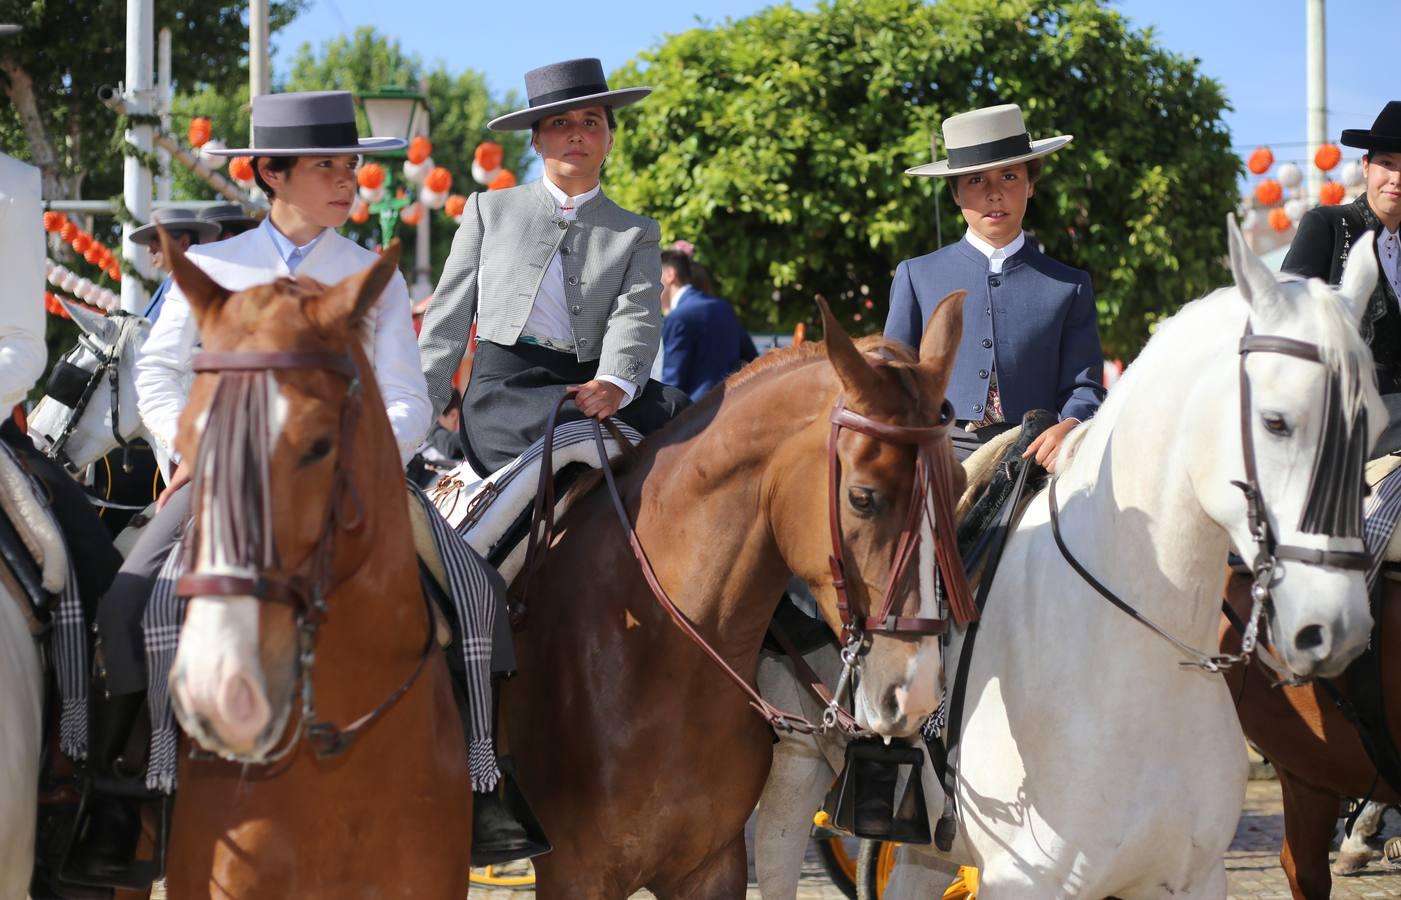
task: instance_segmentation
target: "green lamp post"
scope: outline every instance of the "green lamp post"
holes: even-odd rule
[[[384,87],[377,91],[360,93],[356,98],[365,114],[372,135],[400,137],[410,140],[427,132],[428,110],[425,94],[411,89],[398,87]],[[402,196],[396,196],[394,174],[387,165],[382,198],[369,206],[370,212],[379,218],[382,243],[386,245],[394,238],[402,209],[416,202],[410,190]],[[407,158],[406,150],[396,150],[378,155],[400,160]]]

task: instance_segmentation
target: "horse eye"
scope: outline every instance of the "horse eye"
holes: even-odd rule
[[[853,511],[863,517],[868,517],[874,514],[878,506],[878,501],[874,491],[864,488],[850,488],[848,492],[848,502]]]
[[[327,437],[321,437],[315,441],[299,460],[299,466],[309,466],[324,459],[330,452],[333,446],[331,439]]]
[[[1270,413],[1264,413],[1262,417],[1266,429],[1273,435],[1284,437],[1289,435],[1293,432],[1288,423],[1282,415]]]

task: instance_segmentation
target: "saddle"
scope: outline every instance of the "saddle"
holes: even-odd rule
[[[52,610],[66,582],[68,566],[67,550],[61,531],[45,500],[38,492],[38,484],[9,446],[0,441],[0,562],[0,576],[12,581],[19,590],[11,591],[18,598],[21,594],[29,598],[29,604],[19,604],[32,632],[38,635],[46,631]]]

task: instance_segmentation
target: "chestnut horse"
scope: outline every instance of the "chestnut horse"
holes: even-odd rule
[[[560,519],[555,544],[529,589],[528,621],[516,640],[520,674],[506,684],[502,708],[521,783],[554,844],[553,852],[534,860],[541,898],[622,898],[645,886],[662,898],[742,898],[746,891],[745,822],[755,807],[769,769],[773,732],[734,683],[667,617],[645,581],[607,492],[584,493]],[[709,644],[752,686],[764,635],[791,572],[808,582],[834,632],[840,621],[830,558],[828,439],[839,395],[850,410],[891,426],[930,426],[941,422],[945,386],[962,330],[962,291],[940,304],[923,335],[917,359],[906,346],[871,337],[855,345],[824,307],[825,341],[771,353],[739,373],[638,448],[638,455],[617,474],[619,493],[662,587]],[[846,430],[836,443],[840,474],[836,495],[852,607],[864,611],[880,598],[893,568],[892,553],[907,517],[916,470],[915,448]],[[866,638],[855,705],[858,721],[886,737],[910,735],[937,704],[939,636],[875,634]],[[937,617],[932,539],[926,536],[912,565],[921,577],[899,580],[896,616]],[[946,485],[957,498],[963,482],[945,433],[932,449],[947,456]],[[876,365],[864,353],[881,353],[888,360]]]
[[[366,270],[331,287],[287,279],[233,293],[217,284],[167,241],[164,248],[199,324],[203,347],[175,446],[183,459],[196,461],[193,539],[180,592],[190,596],[170,685],[181,727],[221,760],[181,759],[167,877],[168,896],[234,898],[463,897],[468,890],[472,797],[463,731],[442,653],[425,639],[432,626],[419,584],[401,464],[372,369],[360,343],[360,324],[396,271],[397,245]],[[372,710],[383,711],[362,729],[310,729],[308,718],[343,726]]]
[[[1249,667],[1233,668],[1226,674],[1244,732],[1273,765],[1281,786],[1284,804],[1285,833],[1280,859],[1295,899],[1320,900],[1331,895],[1329,853],[1342,800],[1366,796],[1386,804],[1401,804],[1401,794],[1378,774],[1355,728],[1349,723],[1331,697],[1315,682],[1297,686],[1274,687],[1277,678],[1256,659]],[[1395,688],[1401,680],[1401,585],[1385,579],[1380,586],[1380,664],[1382,684]],[[1401,735],[1401,695],[1393,691],[1387,698],[1387,726],[1393,736]],[[1246,576],[1233,576],[1228,587],[1238,609],[1247,606],[1250,583]],[[1222,650],[1233,653],[1241,638],[1227,618],[1222,619]],[[1339,694],[1348,696],[1346,681],[1340,678],[1330,681]]]

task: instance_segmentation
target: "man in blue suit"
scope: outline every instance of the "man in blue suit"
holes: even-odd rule
[[[693,277],[691,258],[680,250],[668,249],[661,252],[662,304],[670,310],[663,322],[663,366],[661,380],[685,392],[695,401],[745,363],[757,357],[755,345],[726,300],[699,291],[692,285]]]
[[[967,289],[962,337],[947,394],[963,430],[954,432],[955,452],[963,459],[989,438],[1019,423],[1027,410],[1046,409],[1058,413],[1059,423],[1043,432],[1026,452],[1044,466],[1053,464],[1062,441],[1075,425],[1093,415],[1103,400],[1102,353],[1097,332],[1097,315],[1089,275],[1046,256],[1022,233],[1022,222],[1045,156],[1070,143],[1070,135],[1031,141],[1019,109],[1010,103],[946,118],[942,128],[948,158],[910,169],[907,174],[946,178],[969,227],[963,239],[936,252],[900,263],[895,273],[885,334],[917,347],[933,307],[949,292]]]

